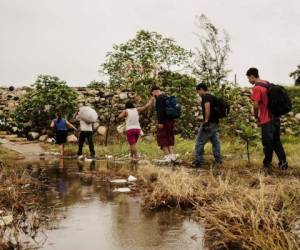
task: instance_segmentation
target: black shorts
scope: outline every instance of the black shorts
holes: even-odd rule
[[[56,144],[65,144],[67,141],[67,131],[56,131]]]

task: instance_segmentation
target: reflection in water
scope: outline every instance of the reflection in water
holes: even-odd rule
[[[81,162],[68,160],[60,161],[49,168],[48,174],[56,188],[57,196],[49,196],[46,204],[60,204],[60,208],[59,213],[63,219],[59,222],[58,229],[54,230],[50,230],[46,232],[48,239],[43,249],[76,250],[87,249],[120,250],[118,249],[131,250],[161,250],[202,249],[202,231],[198,224],[187,220],[179,213],[167,211],[156,213],[147,213],[142,211],[140,198],[133,195],[113,193],[110,185],[93,178],[90,172],[104,167],[98,162]],[[197,240],[192,240],[196,234]],[[116,172],[118,167],[114,165]]]

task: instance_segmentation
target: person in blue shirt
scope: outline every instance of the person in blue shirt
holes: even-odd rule
[[[60,148],[60,156],[63,157],[64,155],[64,144],[67,142],[68,128],[69,127],[75,130],[78,130],[72,124],[62,117],[62,113],[61,112],[57,112],[56,117],[57,118],[52,121],[50,126],[55,129],[56,137],[56,144],[58,144]]]

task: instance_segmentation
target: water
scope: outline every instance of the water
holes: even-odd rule
[[[42,249],[73,250],[91,250],[95,249],[112,250],[172,250],[183,249],[187,250],[202,249],[202,238],[203,232],[201,226],[189,219],[181,213],[177,211],[147,212],[142,209],[142,201],[140,195],[136,194],[122,194],[112,192],[113,187],[106,182],[105,183],[89,177],[84,179],[78,173],[83,172],[86,174],[92,171],[96,171],[99,166],[92,163],[78,164],[78,161],[69,161],[54,163],[49,169],[48,174],[50,178],[54,195],[48,195],[46,203],[49,206],[54,204],[57,208],[57,213],[60,218],[55,224],[55,229],[45,231],[47,237]]]

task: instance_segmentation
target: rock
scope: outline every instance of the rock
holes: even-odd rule
[[[39,141],[43,142],[47,141],[48,137],[48,135],[41,135],[39,139]]]
[[[70,143],[76,143],[78,141],[77,137],[73,134],[68,136],[67,137],[67,142]]]
[[[131,189],[127,187],[123,187],[125,188],[117,188],[112,191],[115,192],[126,193],[131,192]]]
[[[12,127],[12,132],[15,133],[19,130],[18,129],[17,127]]]
[[[119,94],[119,98],[122,100],[124,100],[128,98],[128,93],[127,92],[123,92]]]
[[[9,89],[9,91],[14,91],[16,89],[12,86],[10,86]]]
[[[128,182],[133,182],[137,181],[137,178],[131,175],[128,177]]]
[[[37,132],[29,132],[28,135],[29,139],[32,140],[37,140],[39,138],[40,134]]]
[[[295,116],[295,117],[299,122],[300,120],[300,113],[297,113]]]
[[[123,179],[113,179],[115,180],[110,180],[110,183],[115,184],[126,184],[127,182],[127,180]]]
[[[100,126],[97,130],[98,134],[102,135],[102,136],[106,135],[107,128],[103,126]]]

